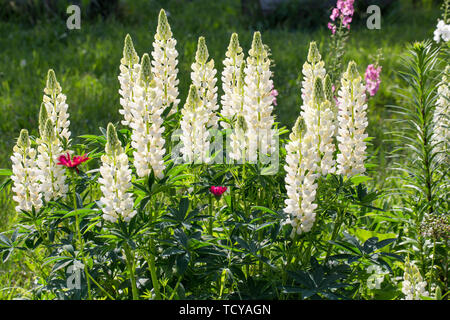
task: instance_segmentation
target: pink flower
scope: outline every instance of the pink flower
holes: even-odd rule
[[[277,105],[277,101],[276,97],[278,96],[278,92],[275,88],[274,90],[274,86],[272,84],[272,91],[270,93],[271,96],[273,96],[273,100],[272,102],[276,107]]]
[[[331,20],[334,21],[339,17],[340,13],[339,9],[335,8],[332,11],[332,13],[330,17]]]
[[[209,189],[212,194],[214,194],[214,196],[219,197],[227,190],[227,187],[223,186],[211,186],[210,189]]]
[[[370,96],[374,96],[379,89],[380,84],[381,82],[380,75],[382,68],[381,66],[376,67],[372,64],[369,64],[367,68],[365,74],[366,87],[368,92]]]
[[[90,158],[87,157],[87,153],[82,156],[74,156],[72,160],[69,153],[68,152],[66,157],[66,155],[60,155],[58,159],[60,161],[56,164],[65,166],[69,168],[75,168],[78,174],[79,172],[79,171],[77,167],[80,164],[90,159]]]
[[[332,32],[332,34],[335,34],[336,30],[336,26],[334,25],[330,22],[328,24],[328,30],[329,28]]]

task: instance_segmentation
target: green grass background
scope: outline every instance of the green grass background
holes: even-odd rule
[[[168,0],[164,1],[126,1],[121,8],[120,18],[112,16],[104,20],[100,19],[87,21],[81,17],[81,30],[67,30],[65,20],[41,20],[33,26],[15,21],[0,21],[0,167],[10,167],[10,157],[15,140],[21,128],[27,128],[32,134],[37,135],[38,115],[48,68],[53,68],[68,99],[72,136],[90,133],[98,134],[98,127],[120,120],[119,109],[118,76],[124,36],[128,33],[132,36],[138,54],[150,53],[157,22],[158,13],[162,6],[167,11],[179,54],[180,99],[183,106],[190,81],[190,66],[194,59],[198,36],[205,36],[210,55],[215,61],[218,72],[222,72],[222,62],[232,32],[238,32],[241,45],[246,53],[250,47],[254,28],[249,27],[242,16],[239,0],[204,1],[196,0],[191,1]],[[431,37],[440,13],[438,6],[430,4],[413,8],[409,1],[401,1],[394,11],[382,12],[381,30],[369,30],[361,23],[352,26],[344,64],[351,59],[356,61],[362,74],[372,61],[378,48],[382,48],[384,54],[381,89],[369,103],[369,134],[374,137],[372,152],[377,152],[379,176],[377,181],[382,185],[385,174],[386,155],[392,147],[384,141],[391,115],[386,105],[396,103],[395,88],[400,84],[397,72],[400,67],[400,57],[407,43]],[[262,35],[263,42],[271,48],[272,58],[275,62],[274,73],[274,84],[279,93],[278,105],[275,109],[277,119],[282,125],[291,126],[299,114],[300,98],[299,75],[307,54],[309,41],[316,40],[322,52],[326,51],[330,34],[325,21],[319,21],[316,29],[263,28]],[[23,265],[19,255],[8,263],[0,266],[0,298],[7,298],[15,292],[7,288],[30,286],[32,267]],[[10,195],[3,192],[0,196],[0,232],[11,228],[16,220]]]

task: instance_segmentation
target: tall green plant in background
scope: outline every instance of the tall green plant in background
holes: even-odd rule
[[[431,290],[433,283],[446,291],[448,279],[448,216],[449,204],[448,200],[449,184],[448,158],[441,156],[440,143],[433,139],[436,125],[433,120],[436,103],[438,96],[437,91],[440,73],[439,55],[440,49],[434,47],[430,41],[412,43],[403,59],[404,71],[399,72],[405,84],[399,91],[404,103],[402,106],[392,106],[399,117],[397,131],[391,133],[398,147],[394,150],[395,164],[393,168],[398,174],[393,176],[399,185],[396,195],[400,201],[399,215],[404,219],[404,247],[419,264],[420,272],[425,275]]]

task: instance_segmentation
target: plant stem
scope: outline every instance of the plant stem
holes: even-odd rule
[[[127,264],[129,272],[129,279],[131,283],[132,292],[133,298],[133,300],[139,300],[138,290],[137,290],[135,274],[134,273],[134,256],[132,251],[128,244],[125,244],[124,248],[126,256]]]

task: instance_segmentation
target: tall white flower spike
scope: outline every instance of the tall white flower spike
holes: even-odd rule
[[[427,282],[423,280],[418,268],[414,263],[410,262],[409,257],[406,257],[405,262],[405,267],[402,285],[402,291],[406,297],[402,300],[421,300],[421,296],[428,297],[429,295],[428,291],[426,291]]]
[[[215,112],[218,110],[217,97],[217,88],[216,84],[217,80],[216,75],[217,71],[214,67],[214,60],[212,59],[208,61],[209,55],[204,37],[199,37],[197,49],[195,58],[195,62],[191,66],[192,71],[191,74],[192,84],[195,85],[198,91],[199,97],[202,101],[203,107],[206,109],[208,116],[207,128],[217,129],[218,125],[218,118]]]
[[[315,221],[317,204],[314,203],[317,186],[316,180],[317,158],[316,145],[313,143],[311,135],[305,135],[305,124],[300,115],[297,120],[290,135],[290,140],[286,146],[286,166],[285,164],[286,175],[285,179],[288,198],[285,201],[286,206],[284,211],[290,215],[288,221],[293,227],[292,237],[296,234],[310,231]]]
[[[209,117],[210,113],[204,104],[204,101],[200,98],[198,93],[199,91],[195,85],[191,85],[185,105],[181,111],[182,117],[180,124],[182,132],[180,139],[183,144],[181,151],[184,161],[190,163],[209,163],[211,160],[209,156],[210,142],[210,135],[207,129],[207,125],[210,119]]]
[[[132,119],[132,110],[134,99],[134,91],[138,78],[140,69],[139,58],[136,52],[130,35],[127,34],[124,41],[123,58],[122,56],[120,67],[120,74],[118,77],[120,85],[119,93],[121,97],[120,99],[120,103],[122,107],[118,112],[123,115],[124,119],[121,123],[124,125],[129,125]]]
[[[363,174],[365,171],[364,162],[366,158],[366,143],[363,141],[369,136],[365,131],[368,124],[366,113],[367,106],[366,101],[365,87],[361,77],[358,72],[355,62],[351,61],[348,66],[347,70],[343,75],[341,81],[341,88],[339,89],[338,96],[339,109],[338,114],[338,124],[339,126],[337,139],[339,152],[337,156],[338,169],[337,173],[349,177],[359,174]]]
[[[448,157],[450,146],[450,90],[449,82],[450,74],[450,66],[447,66],[444,73],[442,80],[437,90],[438,96],[433,116],[433,122],[434,126],[433,135],[433,141],[436,145],[438,151],[442,152],[443,157],[448,159]]]
[[[240,46],[237,33],[233,33],[226,53],[226,57],[223,62],[224,66],[224,69],[222,73],[222,86],[224,93],[221,98],[222,106],[221,115],[231,121],[234,119],[235,122],[239,114],[243,116],[244,88],[240,84],[241,74],[243,74],[245,66],[244,55]],[[221,126],[226,129],[230,128],[229,124],[225,122],[221,122]]]
[[[65,182],[66,178],[65,173],[65,166],[57,165],[59,156],[64,152],[57,134],[57,130],[54,125],[52,119],[48,118],[48,113],[44,110],[45,106],[43,104],[41,107],[39,123],[40,133],[40,138],[37,139],[38,148],[37,165],[39,169],[38,172],[38,179],[40,183],[40,190],[46,202],[60,198],[65,197],[68,192],[68,187]]]
[[[114,223],[119,219],[128,222],[135,216],[136,212],[133,208],[134,200],[133,195],[129,191],[131,187],[131,170],[128,163],[128,158],[123,149],[117,135],[114,125],[109,123],[107,129],[107,142],[105,148],[105,153],[101,158],[102,164],[100,168],[101,177],[99,178],[100,188],[102,192],[102,196],[100,200],[102,204],[103,218],[106,220]]]
[[[71,133],[69,130],[70,121],[68,120],[69,116],[68,110],[68,106],[66,102],[66,96],[62,93],[60,85],[56,78],[54,71],[51,68],[48,72],[47,77],[46,88],[44,89],[43,102],[49,118],[51,119],[55,127],[57,137],[63,142],[64,141],[68,144],[70,141],[70,137]]]
[[[141,63],[141,67],[138,84],[135,87],[135,101],[131,110],[132,116],[130,122],[130,126],[132,129],[132,147],[135,148],[134,154],[134,163],[138,177],[143,177],[148,176],[152,170],[155,176],[161,179],[164,177],[163,171],[165,167],[163,159],[165,152],[164,145],[165,141],[162,136],[165,128],[162,126],[163,122],[161,115],[164,110],[160,99],[157,99],[155,94],[153,76],[151,70],[151,64],[149,55],[144,53]]]
[[[163,109],[170,108],[169,115],[175,113],[180,100],[178,98],[178,88],[179,80],[177,79],[178,69],[177,70],[178,59],[177,61],[178,53],[175,47],[177,42],[172,36],[170,25],[169,25],[165,11],[161,9],[158,20],[157,32],[154,37],[152,56],[152,71],[154,75],[156,97],[162,101]]]
[[[253,163],[257,162],[257,149],[260,153],[265,154],[273,152],[275,147],[274,134],[272,127],[274,123],[274,118],[272,114],[273,106],[273,97],[271,94],[273,86],[272,73],[270,70],[270,60],[266,49],[262,41],[260,32],[255,32],[253,37],[252,46],[249,52],[245,69],[244,104],[244,116],[248,126],[249,148],[249,161]]]
[[[13,174],[11,177],[13,184],[12,190],[15,194],[12,199],[18,204],[15,208],[17,212],[26,211],[30,211],[34,208],[37,212],[43,205],[39,191],[39,187],[38,174],[39,172],[36,161],[36,151],[31,145],[27,129],[22,129],[17,143],[13,148],[13,154],[11,157]]]

